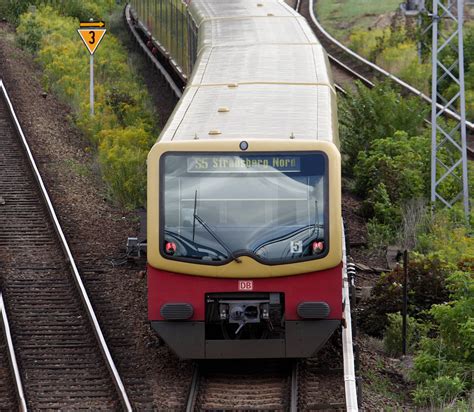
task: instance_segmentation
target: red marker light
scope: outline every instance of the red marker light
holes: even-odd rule
[[[312,243],[312,250],[313,254],[317,254],[321,253],[324,249],[324,242],[320,242],[316,241]]]
[[[173,242],[166,242],[165,245],[165,249],[166,253],[170,255],[174,255],[176,251],[177,247],[175,243]]]

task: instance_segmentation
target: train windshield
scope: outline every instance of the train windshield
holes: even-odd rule
[[[198,153],[188,154],[165,154],[161,167],[161,253],[166,258],[210,264],[221,264],[244,255],[250,256],[263,263],[276,264],[324,257],[328,251],[328,199],[327,157],[321,152],[300,152],[287,154]]]

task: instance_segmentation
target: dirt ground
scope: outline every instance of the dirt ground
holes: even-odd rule
[[[99,177],[98,166],[89,144],[72,123],[72,114],[68,106],[51,95],[45,96],[41,84],[41,71],[29,55],[15,46],[13,29],[5,23],[0,23],[0,74],[18,112],[19,120],[32,147],[33,153],[43,176],[65,231],[97,310],[107,338],[122,342],[111,348],[119,369],[126,377],[125,385],[131,387],[132,400],[144,409],[169,410],[182,406],[187,384],[190,380],[192,371],[190,362],[181,362],[165,347],[159,345],[158,339],[148,324],[146,313],[146,278],[144,274],[144,261],[137,265],[113,266],[113,262],[121,257],[127,237],[137,235],[138,229],[136,213],[126,211],[110,202],[106,189]],[[399,371],[398,361],[389,359],[384,356],[379,343],[362,336],[359,341],[364,389],[363,405],[365,410],[403,409],[406,401],[406,393],[409,389]],[[344,203],[344,214],[349,223],[349,239],[354,242],[366,240],[364,221],[357,215],[357,200],[347,197]],[[119,330],[106,319],[119,318],[122,326]],[[157,90],[156,83],[152,82],[152,90]]]

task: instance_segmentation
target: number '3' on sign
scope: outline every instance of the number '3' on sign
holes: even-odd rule
[[[106,29],[91,28],[85,28],[81,29],[78,29],[78,32],[85,45],[91,54],[95,54],[94,53],[105,34]]]

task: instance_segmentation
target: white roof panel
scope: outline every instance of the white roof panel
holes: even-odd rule
[[[314,86],[281,84],[277,85],[254,84],[235,87],[222,86],[194,87],[189,88],[182,100],[181,106],[168,125],[165,140],[190,140],[196,137],[200,139],[253,139],[289,139],[291,135],[299,139],[312,139],[332,141],[334,133],[331,120],[331,89],[327,86]],[[180,121],[184,111],[184,121]],[[218,111],[224,109],[229,111]]]
[[[328,84],[330,80],[326,68],[323,51],[321,45],[300,45],[289,48],[285,45],[253,45],[249,46],[236,46],[223,48],[219,47],[210,49],[203,53],[202,58],[198,63],[193,77],[190,81],[191,85],[208,84],[249,83],[306,83],[310,84],[317,83]]]
[[[289,139],[291,135],[296,139],[313,139],[331,141],[338,144],[335,96],[326,55],[305,20],[284,4],[276,0],[255,1],[243,0],[191,0],[190,11],[196,22],[200,23],[199,32],[198,58],[185,92],[163,131],[161,140],[222,139]]]
[[[199,28],[199,39],[198,52],[204,47],[229,46],[258,44],[299,44],[318,43],[313,33],[307,30],[300,20],[305,19],[290,17],[261,17],[259,18],[247,18],[225,19],[205,21]],[[274,29],[278,26],[278,30]]]
[[[285,3],[271,0],[209,0],[192,0],[189,7],[198,26],[205,20],[216,18],[243,17],[259,17],[271,15],[278,16],[298,16],[298,14]]]

